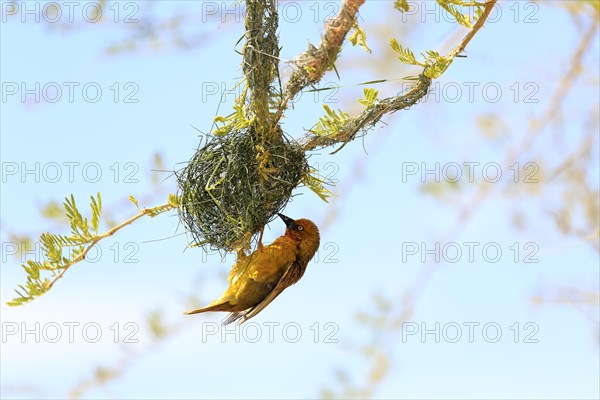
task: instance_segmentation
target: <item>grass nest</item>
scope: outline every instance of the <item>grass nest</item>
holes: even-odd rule
[[[248,246],[253,236],[261,230],[277,212],[281,211],[290,198],[294,188],[298,186],[304,175],[308,173],[308,164],[304,153],[298,144],[290,141],[282,134],[278,134],[276,139],[267,141],[255,133],[253,126],[224,136],[211,136],[203,147],[199,148],[186,167],[177,172],[179,207],[179,216],[190,235],[193,245],[205,246],[226,251],[234,251]]]

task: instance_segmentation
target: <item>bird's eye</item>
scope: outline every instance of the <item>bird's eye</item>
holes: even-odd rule
[[[303,226],[299,225],[298,225],[297,229],[300,231],[302,231],[304,229]]]

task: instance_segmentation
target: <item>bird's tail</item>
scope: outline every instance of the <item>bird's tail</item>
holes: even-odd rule
[[[229,316],[223,321],[223,325],[227,325],[234,322],[238,320],[246,314],[238,311],[233,311],[231,305],[228,302],[222,303],[211,305],[201,308],[189,311],[183,313],[188,315],[201,313],[215,311],[230,311]]]
[[[232,307],[230,303],[228,302],[224,302],[226,303],[222,303],[211,305],[201,308],[189,311],[183,313],[188,315],[202,313],[212,311],[232,311]]]
[[[232,323],[240,319],[244,314],[245,313],[239,312],[233,312],[229,314],[229,315],[222,323],[223,325],[227,325]]]

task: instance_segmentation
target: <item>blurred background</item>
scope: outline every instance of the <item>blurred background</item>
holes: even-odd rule
[[[327,204],[306,188],[298,189],[284,212],[292,218],[311,218],[321,229],[321,248],[302,279],[253,320],[241,326],[220,326],[223,315],[184,316],[182,311],[209,302],[225,289],[227,272],[236,258],[189,247],[175,212],[141,220],[103,241],[86,261],[72,267],[50,292],[23,307],[6,306],[27,276],[19,265],[29,259],[43,259],[37,240],[41,232],[68,233],[61,207],[65,196],[73,194],[83,214],[89,215],[89,196],[101,192],[104,206],[102,232],[138,212],[128,197],[133,194],[144,208],[161,204],[178,189],[172,171],[182,168],[211,128],[214,115],[229,115],[240,79],[244,6],[238,3],[189,1],[3,2],[1,18],[1,231],[2,237],[0,390],[3,398],[596,398],[600,397],[599,344],[599,3],[595,1],[501,1],[464,53],[434,85],[428,98],[413,107],[385,117],[378,127],[332,156],[333,148],[311,153],[310,163],[332,184],[333,197]],[[323,113],[323,105],[353,113],[360,112],[364,87],[373,87],[385,98],[410,87],[404,78],[420,71],[402,64],[388,45],[392,37],[418,54],[432,49],[446,55],[467,32],[433,1],[411,2],[406,14],[394,10],[392,1],[367,2],[360,10],[360,21],[372,53],[346,43],[336,64],[316,89],[298,97],[282,122],[287,135],[300,139]],[[283,1],[279,3],[282,77],[290,77],[290,60],[320,40],[324,21],[339,12],[339,1]],[[265,231],[266,244],[283,233],[284,224],[274,220]],[[372,80],[386,80],[379,84],[360,85]]]

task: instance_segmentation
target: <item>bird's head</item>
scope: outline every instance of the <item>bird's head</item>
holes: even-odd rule
[[[284,215],[278,214],[281,219],[286,223],[286,230],[285,235],[297,242],[302,256],[308,261],[312,258],[318,249],[320,242],[320,236],[318,228],[313,222],[307,219],[301,219],[295,220]]]

